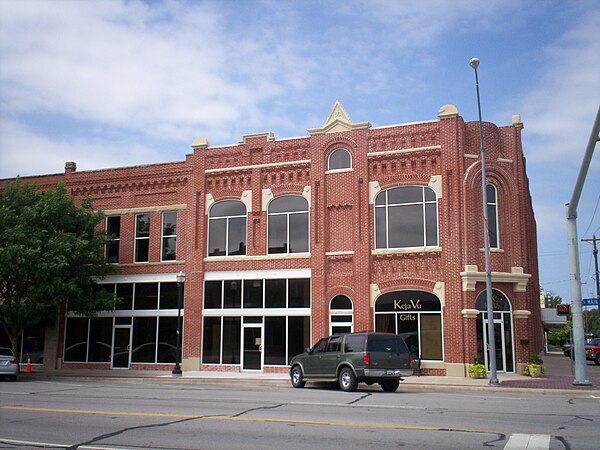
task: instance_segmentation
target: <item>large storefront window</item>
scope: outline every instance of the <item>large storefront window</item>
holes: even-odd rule
[[[44,360],[45,329],[45,325],[34,326],[26,327],[23,331],[19,345],[20,350],[19,361],[26,363],[29,357],[32,364],[42,364]],[[3,328],[0,328],[0,347],[12,348],[12,344],[8,336]]]
[[[159,363],[174,363],[176,358],[177,342],[177,310],[178,294],[176,282],[155,282],[151,283],[118,283],[102,284],[103,288],[113,293],[118,300],[115,312],[101,312],[98,317],[88,318],[68,316],[66,321],[64,362],[75,362],[112,363],[112,367],[128,367],[130,363],[154,364]]]
[[[215,364],[240,365],[243,370],[260,370],[263,365],[287,365],[291,358],[305,349],[310,344],[310,278],[269,279],[254,277],[248,279],[228,280],[206,280],[204,292],[202,364]]]
[[[439,299],[433,294],[421,291],[407,290],[390,292],[382,295],[377,299],[375,306],[375,330],[397,334],[403,337],[413,356],[423,360],[443,360],[442,333],[441,306]]]

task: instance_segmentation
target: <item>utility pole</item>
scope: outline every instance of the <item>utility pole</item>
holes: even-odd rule
[[[595,271],[596,293],[596,298],[600,298],[600,282],[598,262],[598,251],[597,247],[596,242],[600,240],[594,234],[592,239],[581,239],[582,242],[592,242],[593,246],[593,253],[595,264]],[[600,304],[596,306],[598,306],[598,313],[600,316]]]

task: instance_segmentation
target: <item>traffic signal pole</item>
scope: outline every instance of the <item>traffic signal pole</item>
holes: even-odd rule
[[[600,125],[600,107],[599,107],[577,179],[570,202],[566,205],[567,209],[567,224],[570,276],[573,330],[573,351],[575,358],[575,378],[572,385],[591,385],[586,373],[585,340],[583,325],[583,319],[579,257],[577,231],[577,209],[583,187],[595,147],[599,139]]]

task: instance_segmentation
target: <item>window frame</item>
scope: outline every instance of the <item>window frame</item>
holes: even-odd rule
[[[496,186],[489,182],[486,186],[486,190],[491,187],[494,192],[494,201],[490,201],[490,197],[488,192],[486,191],[487,209],[488,217],[488,229],[486,230],[491,249],[500,249],[500,242],[499,221],[498,194],[498,190]],[[493,223],[495,231],[495,236],[491,232],[491,223],[493,219]]]
[[[135,228],[134,239],[134,263],[148,263],[150,259],[150,237],[151,215],[148,213],[140,213],[135,215],[135,220],[134,224]],[[140,231],[138,224],[138,219],[143,216],[148,216],[148,236],[139,236]],[[138,246],[140,241],[147,241],[148,248],[146,258],[145,260],[138,260]]]
[[[104,251],[105,260],[110,263],[117,264],[119,263],[120,239],[121,217],[120,215],[110,215],[106,216],[105,227],[105,253]],[[117,236],[112,238],[113,234],[109,234],[109,230],[110,228],[109,223],[114,219],[118,219],[118,226],[119,232]],[[109,247],[114,245],[116,246],[116,256],[114,261],[109,259]]]
[[[341,331],[334,331],[334,328],[339,327],[350,327],[350,332],[354,332],[354,329],[353,316],[354,318],[353,303],[349,296],[342,294],[334,296],[329,303],[329,334],[332,335],[343,332]],[[332,305],[335,299],[340,297],[345,297],[350,303],[350,308],[336,309],[332,309]],[[332,317],[339,317],[342,316],[350,316],[350,321],[346,321],[334,322]]]
[[[178,219],[179,219],[177,211],[164,211],[161,215],[162,218],[161,223],[161,261],[177,261],[177,237]],[[175,218],[174,224],[174,228],[175,234],[165,235],[165,216],[168,214],[174,214]],[[165,249],[165,239],[175,239],[175,249],[173,258],[166,258],[164,253]]]
[[[333,172],[346,171],[351,170],[353,166],[352,165],[353,162],[351,153],[346,148],[342,147],[337,147],[339,148],[336,148],[329,154],[327,167],[328,172]],[[334,154],[342,152],[342,151],[346,153],[347,154],[349,159],[348,166],[344,167],[332,168],[331,165],[331,159]]]
[[[399,250],[415,248],[434,248],[439,247],[439,213],[438,196],[435,190],[429,186],[417,185],[404,185],[400,186],[395,186],[382,190],[375,196],[374,203],[374,246],[375,250]],[[422,232],[422,243],[419,245],[390,246],[390,208],[403,207],[407,206],[421,206]],[[395,190],[405,188],[420,188],[421,192],[421,200],[414,202],[394,203],[390,204],[389,199],[389,192]],[[385,228],[384,244],[379,243],[378,230],[379,224],[378,215],[379,211],[383,211],[385,223],[383,224]],[[428,226],[428,218],[433,221],[429,216],[427,210],[428,205],[435,205],[435,230],[430,230]],[[435,244],[428,244],[428,232],[435,232]],[[435,200],[427,200],[426,195],[427,189],[435,196]],[[379,196],[384,196],[384,204],[377,205]]]
[[[248,230],[248,208],[240,199],[225,199],[214,203],[210,207],[208,212],[207,231],[207,257],[211,258],[226,257],[232,257],[247,256]],[[243,254],[230,254],[229,246],[230,234],[230,223],[232,219],[238,219],[243,218],[245,222],[244,245]],[[225,242],[224,255],[211,255],[211,223],[216,222],[225,219],[225,228],[224,232],[225,236]],[[226,202],[236,202],[242,205],[245,211],[244,214],[224,216],[217,216],[211,217],[211,214],[215,206]]]
[[[302,254],[310,254],[310,206],[308,201],[302,194],[285,194],[274,198],[270,201],[267,207],[267,236],[266,243],[268,255],[279,255]],[[290,251],[290,216],[294,215],[306,215],[306,221],[307,225],[306,232],[306,251]],[[280,217],[284,215],[286,223],[285,234],[287,242],[285,242],[286,247],[284,252],[271,252],[270,247],[270,236],[272,231],[272,227],[270,223],[272,217]],[[272,205],[275,200],[280,200],[287,197],[298,197],[303,199],[306,205],[306,210],[296,211],[289,211],[271,212],[270,210]]]

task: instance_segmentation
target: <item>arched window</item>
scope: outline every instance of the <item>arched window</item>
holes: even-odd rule
[[[380,191],[375,200],[375,248],[380,249],[391,249],[411,247],[423,247],[438,246],[437,197],[432,188],[420,186],[402,186]]]
[[[495,186],[491,184],[487,184],[486,188],[487,198],[488,225],[489,233],[489,240],[491,248],[499,248],[498,229],[498,213],[497,190]]]
[[[308,204],[307,200],[303,197],[299,195],[285,195],[274,199],[269,203],[268,210],[268,254],[289,253],[303,253],[309,251],[309,227]]]
[[[337,295],[331,300],[330,307],[330,334],[349,333],[353,331],[353,309],[351,300],[346,295]]]
[[[413,356],[425,360],[443,360],[442,338],[441,303],[435,295],[427,292],[411,290],[389,292],[382,295],[375,302],[375,331],[395,333],[403,337]]]
[[[328,170],[332,171],[337,170],[347,169],[351,168],[351,156],[347,149],[342,148],[338,148],[331,153],[329,157],[328,164]]]
[[[246,255],[246,227],[247,219],[246,206],[241,201],[235,200],[223,200],[212,205],[209,211],[208,242],[208,256],[223,256]]]

